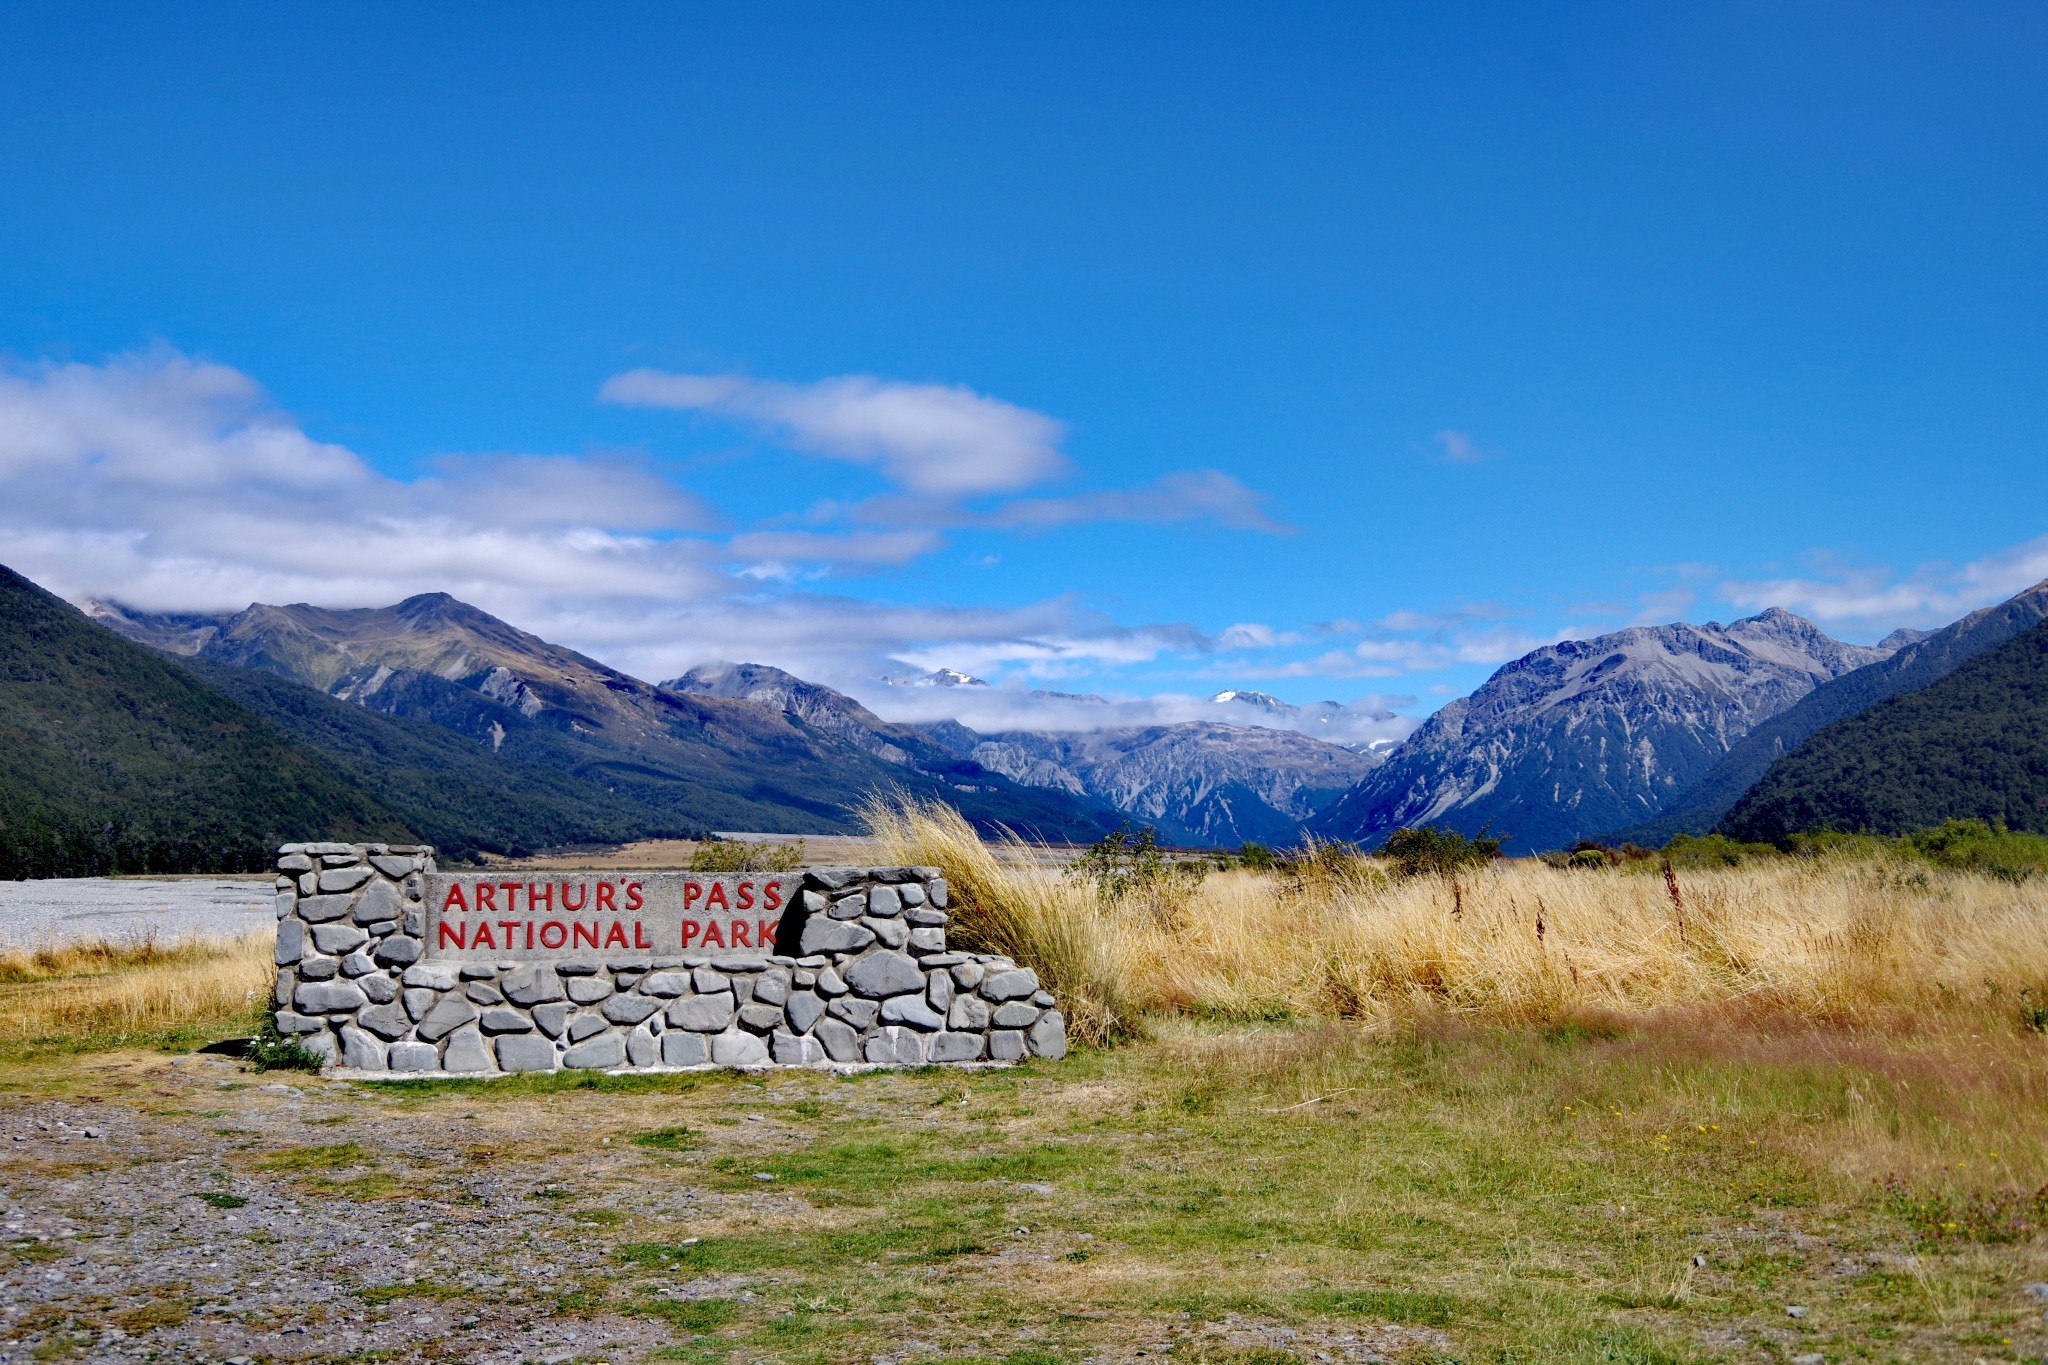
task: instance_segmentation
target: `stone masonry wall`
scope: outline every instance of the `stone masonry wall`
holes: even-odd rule
[[[948,952],[945,941],[948,889],[937,869],[821,867],[801,870],[802,892],[786,913],[780,944],[796,943],[798,956],[594,954],[538,963],[426,961],[424,878],[435,870],[431,847],[307,842],[282,846],[278,855],[275,1017],[278,1028],[334,1064],[356,1072],[472,1075],[559,1069],[658,1070],[704,1067],[828,1066],[1011,1063],[1029,1056],[1061,1058],[1066,1046],[1064,1018],[1033,972],[1001,956]]]

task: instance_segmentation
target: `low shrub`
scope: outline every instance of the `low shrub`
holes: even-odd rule
[[[1381,850],[1399,876],[1409,877],[1425,875],[1450,875],[1465,869],[1487,865],[1500,855],[1503,840],[1482,833],[1469,838],[1457,830],[1432,826],[1397,829],[1388,838]]]
[[[790,842],[759,842],[747,840],[712,839],[698,846],[692,853],[689,871],[710,873],[787,872],[803,865],[807,853],[802,840]]]

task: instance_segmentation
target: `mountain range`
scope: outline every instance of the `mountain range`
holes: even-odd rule
[[[1892,655],[1909,637],[1897,634],[1874,646],[1845,645],[1792,613],[1775,608],[1728,624],[1645,626],[1542,647],[1502,667],[1477,692],[1440,709],[1356,786],[1306,823],[1313,834],[1374,846],[1403,826],[1442,825],[1469,835],[1489,831],[1520,853],[1561,846],[1650,818],[1709,771],[1746,734],[1826,682]]]
[[[1020,783],[1100,799],[1139,822],[1153,826],[1166,841],[1203,847],[1294,841],[1303,822],[1354,785],[1383,760],[1379,753],[1362,753],[1285,729],[1190,721],[1164,725],[1058,732],[1009,731],[983,735],[952,722],[926,727],[961,755]]]
[[[1023,787],[925,742],[917,752],[883,753],[808,722],[800,712],[737,698],[656,687],[525,632],[449,596],[422,594],[386,608],[336,610],[303,605],[257,605],[225,615],[150,614],[103,602],[90,607],[101,624],[169,655],[274,674],[378,714],[433,722],[506,759],[537,764],[579,778],[688,828],[815,833],[848,831],[853,808],[870,792],[887,789],[946,798],[979,824],[1008,826],[1050,839],[1091,839],[1117,824],[1115,813],[1057,794]]]
[[[1969,660],[2014,638],[2048,617],[2048,581],[1995,605],[1975,611],[1934,633],[1897,632],[1900,647],[1886,657],[1820,685],[1785,711],[1760,723],[1678,799],[1652,819],[1620,831],[1613,837],[1659,846],[1676,834],[1707,834],[1774,765],[1824,727],[1867,710],[1890,697],[1931,686]]]
[[[2048,618],[2048,583],[1931,633],[1899,631],[1873,646],[1848,645],[1778,608],[1727,624],[1643,626],[1533,650],[1393,744],[1390,713],[1325,703],[1301,707],[1241,688],[1174,704],[1195,719],[1133,725],[1131,704],[1063,693],[1030,693],[1068,728],[973,727],[955,719],[889,722],[849,695],[762,664],[707,664],[656,685],[642,682],[440,593],[368,610],[256,604],[233,614],[163,614],[89,603],[91,619],[13,574],[0,582],[9,673],[0,682],[0,869],[66,864],[71,847],[93,865],[223,867],[300,826],[432,841],[455,857],[743,828],[795,833],[845,830],[863,797],[887,789],[949,800],[975,821],[1057,841],[1088,841],[1125,821],[1152,825],[1173,844],[1293,843],[1305,834],[1375,844],[1399,826],[1433,824],[1503,835],[1517,852],[1619,833],[1645,842],[1717,826],[1750,834],[1814,821],[1886,829],[1917,812],[1973,809],[2020,824],[2035,818],[2026,757],[1996,757],[1980,727],[1956,729],[1937,714],[1949,689],[1975,687],[1970,704],[2019,725],[2033,703],[2019,667],[2003,654]],[[958,715],[1014,716],[980,678],[944,669],[896,684],[959,696]],[[1938,751],[1999,788],[1973,804],[1929,767]],[[1971,670],[1994,655],[2009,659],[1990,685]],[[1893,770],[1902,752],[1929,771],[1911,782]]]

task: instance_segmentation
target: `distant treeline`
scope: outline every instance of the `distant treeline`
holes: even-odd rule
[[[1725,867],[1796,859],[1893,857],[1947,870],[1976,872],[2015,881],[2048,874],[2048,834],[2009,829],[2000,822],[1961,818],[1896,836],[1826,830],[1797,832],[1773,841],[1741,841],[1725,835],[1677,836],[1658,849],[1630,844],[1611,846],[1583,840],[1571,850],[1539,855],[1553,866],[1587,868],[1614,867],[1628,871],[1654,871],[1668,865],[1678,869]]]
[[[225,831],[209,836],[186,830],[168,834],[124,828],[108,821],[55,827],[37,820],[0,831],[0,880],[152,873],[161,874],[261,872],[269,870],[275,845],[269,841]]]

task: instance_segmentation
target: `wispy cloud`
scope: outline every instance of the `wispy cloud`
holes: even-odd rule
[[[1467,431],[1456,429],[1444,429],[1435,433],[1432,439],[1441,448],[1439,457],[1444,463],[1474,465],[1497,458],[1503,453],[1498,450],[1484,447]]]
[[[815,503],[799,520],[809,524],[913,524],[935,531],[1044,532],[1094,522],[1171,524],[1206,521],[1227,529],[1277,534],[1294,530],[1270,514],[1266,497],[1221,470],[1172,471],[1141,487],[1026,497],[1016,495],[1073,473],[1072,463],[1060,448],[1065,426],[1052,417],[958,386],[911,384],[855,374],[802,384],[725,375],[676,374],[642,369],[617,376],[601,387],[604,402],[699,412],[752,425],[791,449],[872,467],[892,490],[866,499]],[[784,560],[851,565],[873,565],[865,535],[821,535],[792,545]],[[925,553],[943,543],[933,537]]]
[[[1071,465],[1060,449],[1064,424],[1044,414],[977,393],[966,387],[886,381],[869,375],[841,376],[807,384],[757,380],[735,375],[692,375],[641,369],[618,375],[603,385],[599,397],[611,403],[698,411],[748,422],[764,428],[795,447],[822,456],[875,467],[894,484],[917,494],[944,498],[1015,492],[1068,473]]]
[[[765,531],[741,533],[731,538],[728,548],[732,558],[752,565],[764,560],[807,562],[824,561],[850,565],[900,566],[939,548],[944,538],[932,530],[903,529],[892,531],[858,531],[842,533],[823,533],[799,531]]]
[[[1102,491],[1061,498],[1013,499],[977,523],[1004,529],[1041,531],[1091,521],[1121,521],[1159,524],[1208,520],[1226,528],[1274,534],[1289,534],[1296,529],[1275,519],[1265,510],[1266,498],[1227,474],[1212,469],[1173,472],[1140,489]]]
[[[1354,744],[1404,739],[1419,723],[1415,718],[1392,713],[1394,708],[1414,705],[1416,697],[1370,695],[1333,710],[1310,707],[1279,713],[1245,702],[1217,702],[1210,697],[1170,691],[1141,697],[1058,694],[1017,685],[954,688],[885,687],[862,694],[865,702],[886,719],[910,723],[955,719],[984,734],[1023,729],[1055,732],[1160,725],[1199,720],[1256,728],[1287,730],[1338,743]]]
[[[2000,601],[2048,579],[2048,536],[2041,536],[1958,566],[1939,563],[1925,564],[1903,575],[1886,566],[1836,566],[1828,556],[1814,556],[1816,572],[1809,576],[1723,582],[1720,593],[1730,601],[1750,611],[1776,605],[1825,623],[1922,626],[1946,623],[1972,610]]]
[[[932,551],[943,535],[925,528],[728,531],[723,517],[648,461],[632,457],[508,454],[443,458],[412,479],[384,475],[347,447],[314,439],[238,370],[163,351],[106,362],[0,369],[0,560],[72,599],[113,598],[147,610],[232,610],[259,601],[370,607],[426,591],[445,591],[646,678],[670,677],[707,658],[761,659],[819,679],[858,685],[917,660],[967,660],[1044,673],[1214,649],[1214,642],[1190,625],[1126,626],[1067,598],[992,608],[877,602],[792,587],[816,576],[791,565],[824,561],[884,568]]]

